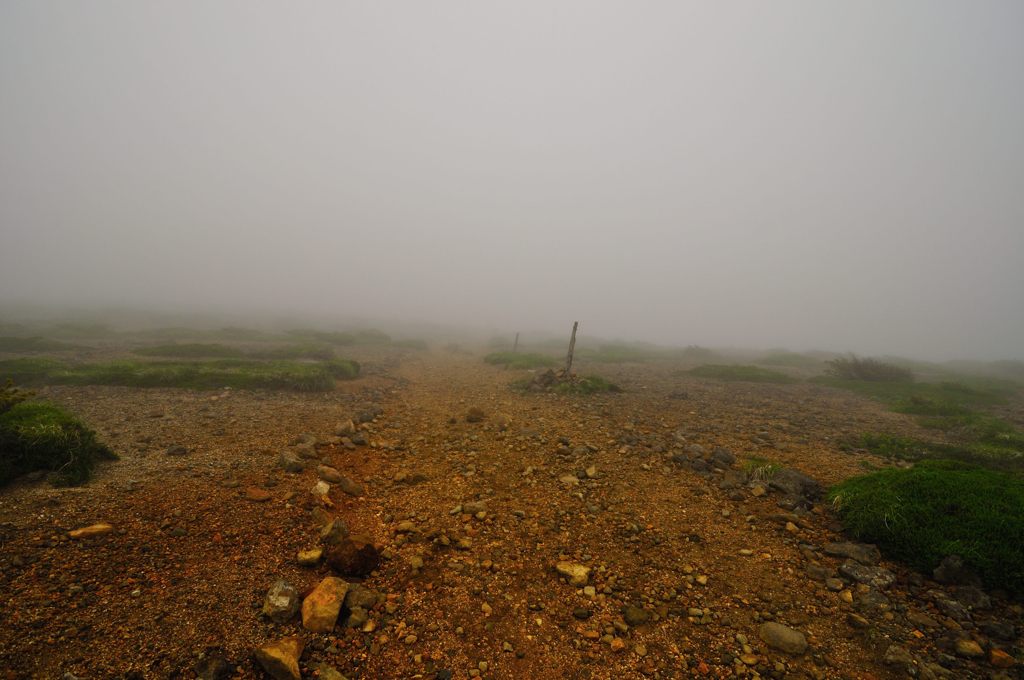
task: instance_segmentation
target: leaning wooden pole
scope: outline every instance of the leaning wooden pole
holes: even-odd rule
[[[566,362],[565,375],[567,379],[571,374],[577,330],[579,322],[575,321],[573,325]]]
[[[517,351],[519,340],[520,333],[516,332],[515,336],[514,343],[512,350],[513,353],[516,353]]]

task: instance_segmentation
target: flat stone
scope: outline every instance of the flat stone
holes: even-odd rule
[[[258,503],[266,502],[271,500],[272,494],[267,490],[256,487],[249,487],[245,489],[243,497],[247,500]]]
[[[883,661],[886,665],[906,668],[913,665],[913,658],[909,651],[904,647],[896,644],[892,644],[887,647],[883,657]]]
[[[297,590],[285,580],[279,579],[273,583],[265,596],[262,613],[278,623],[285,623],[299,613],[300,601]]]
[[[70,539],[82,539],[100,536],[113,532],[113,526],[108,523],[98,523],[67,532]]]
[[[336,469],[330,466],[324,465],[319,465],[317,468],[317,473],[320,479],[333,484],[337,484],[342,478],[341,473]]]
[[[555,565],[556,570],[559,574],[568,578],[570,585],[577,586],[583,586],[587,584],[591,570],[591,568],[581,564],[563,561]]]
[[[342,519],[334,519],[323,526],[320,532],[320,542],[326,545],[336,545],[341,543],[349,534],[349,530],[347,525]]]
[[[304,463],[292,452],[282,452],[278,459],[278,466],[290,473],[300,473],[304,471],[305,467]]]
[[[342,476],[337,483],[338,487],[345,493],[352,496],[362,496],[365,492],[364,487],[350,478]]]
[[[875,567],[862,564],[853,560],[848,560],[839,566],[839,573],[844,576],[856,582],[868,584],[878,589],[883,590],[891,586],[896,580],[895,575],[890,571],[881,567]]]
[[[370,538],[365,536],[353,535],[330,547],[327,552],[326,557],[327,564],[337,573],[344,576],[365,577],[378,568],[380,561],[380,554]]]
[[[317,586],[302,602],[302,619],[303,627],[313,632],[327,633],[332,631],[336,623],[344,601],[349,585],[345,580],[335,577],[326,577]]]
[[[822,550],[826,555],[851,559],[866,565],[876,565],[881,559],[881,554],[877,547],[873,545],[848,542],[833,542],[822,545]]]
[[[767,622],[760,625],[758,631],[759,637],[770,647],[792,654],[803,654],[807,649],[808,645],[804,634],[794,629],[775,622]]]
[[[971,658],[976,658],[984,656],[984,651],[978,643],[972,639],[968,638],[962,638],[957,640],[955,647],[956,653],[960,656]]]
[[[299,637],[293,636],[284,638],[255,650],[254,657],[267,674],[276,680],[301,680],[298,662],[301,656],[304,646],[304,641]]]
[[[317,566],[323,557],[323,549],[319,547],[297,551],[297,561],[300,566],[309,567]]]
[[[642,608],[634,606],[628,605],[622,608],[623,617],[626,624],[632,627],[643,625],[649,621],[651,616],[650,612]]]

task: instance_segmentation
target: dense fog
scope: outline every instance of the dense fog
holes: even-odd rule
[[[307,317],[329,325],[352,319],[496,330],[566,331],[574,319],[592,335],[682,345],[812,348],[933,358],[1024,358],[1024,39],[1024,4],[1017,2],[437,2],[433,3],[57,2],[35,0],[0,4],[0,314],[112,308]]]

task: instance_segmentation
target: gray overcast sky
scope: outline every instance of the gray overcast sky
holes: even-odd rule
[[[307,311],[520,328],[561,328],[577,317],[589,333],[679,344],[811,347],[927,357],[1024,357],[1024,1],[652,2],[62,2],[9,0],[0,8],[0,301]]]

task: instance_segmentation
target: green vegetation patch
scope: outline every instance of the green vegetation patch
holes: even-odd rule
[[[888,469],[846,480],[832,489],[830,496],[847,529],[859,540],[875,543],[889,556],[928,573],[946,556],[957,555],[991,587],[1004,588],[1015,593],[1024,593],[1024,481],[1018,476],[954,461],[924,461],[909,469]]]
[[[548,355],[531,353],[499,352],[495,352],[485,356],[484,361],[489,364],[503,366],[507,368],[518,369],[526,369],[546,367],[553,367],[559,362],[553,357]]]
[[[851,354],[849,357],[841,357],[826,362],[828,375],[839,379],[878,382],[912,382],[913,374],[909,369],[872,358],[861,358]]]
[[[51,404],[35,401],[26,401],[10,396],[12,391],[9,387],[0,401],[0,487],[22,475],[39,469],[52,473],[51,481],[58,486],[78,485],[87,482],[98,461],[118,459],[115,453],[98,441],[95,433],[76,418],[62,409]]]
[[[46,339],[41,337],[26,337],[6,336],[0,338],[0,352],[21,353],[56,351],[76,349],[75,345],[58,341]]]
[[[0,379],[10,378],[19,383],[30,384],[119,385],[141,387],[172,387],[194,389],[217,389],[228,387],[243,389],[267,389],[312,392],[333,390],[335,379],[351,379],[359,374],[359,364],[350,360],[334,359],[329,362],[257,361],[242,359],[224,359],[202,362],[140,362],[124,361],[88,364],[70,364],[48,359],[17,359],[0,362]]]
[[[244,353],[240,349],[222,344],[210,343],[174,343],[137,348],[132,353],[142,356],[182,358],[223,358],[242,357]]]
[[[766,383],[791,383],[797,381],[793,378],[780,372],[755,366],[727,364],[706,364],[687,371],[688,374],[693,376],[725,381],[736,381]]]
[[[621,392],[622,388],[600,376],[583,376],[571,381],[567,381],[558,383],[554,386],[554,391],[563,394],[577,394],[586,395],[603,392]]]

